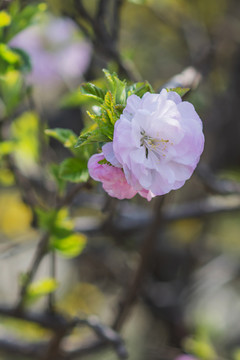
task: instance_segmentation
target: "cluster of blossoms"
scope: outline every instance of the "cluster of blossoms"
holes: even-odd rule
[[[126,107],[114,126],[113,141],[105,144],[102,148],[102,152],[94,155],[89,159],[88,166],[90,175],[94,180],[102,182],[104,190],[111,196],[119,199],[132,198],[138,193],[149,201],[157,195],[162,195],[182,187],[186,180],[190,178],[198,162],[204,146],[204,136],[202,130],[202,123],[192,104],[183,100],[176,92],[163,89],[160,94],[145,93],[142,98],[132,95],[128,97]]]

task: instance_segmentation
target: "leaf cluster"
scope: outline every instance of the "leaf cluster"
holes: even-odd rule
[[[68,213],[66,209],[57,210],[55,209],[46,210],[41,209],[37,209],[39,227],[49,232],[50,235],[49,250],[55,250],[61,255],[65,257],[69,258],[77,256],[81,253],[85,246],[87,240],[85,235],[78,233],[74,231],[74,225],[72,221],[68,218]]]
[[[74,157],[69,157],[64,160],[59,164],[52,164],[50,170],[59,188],[60,192],[64,190],[67,181],[75,183],[85,182],[88,180],[89,176],[87,167],[87,163],[90,155],[90,149],[86,147],[86,148],[81,151],[75,149],[75,145],[77,141],[77,135],[73,131],[69,129],[56,128],[54,129],[46,129],[45,132],[47,135],[52,137],[56,139],[63,144],[63,146],[69,149],[73,156]]]
[[[111,73],[107,70],[103,70],[106,80],[106,88],[102,89],[94,84],[90,83],[83,84],[81,87],[81,93],[86,97],[84,98],[93,100],[99,105],[91,107],[93,112],[88,112],[88,114],[95,124],[88,129],[82,132],[75,146],[78,147],[94,142],[98,142],[99,143],[112,141],[113,138],[114,126],[116,122],[120,117],[126,105],[127,99],[129,96],[134,94],[141,97],[147,92],[153,92],[151,85],[147,82],[139,82],[129,86],[126,81],[119,79],[116,73]]]

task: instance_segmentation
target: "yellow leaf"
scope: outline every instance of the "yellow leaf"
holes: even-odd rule
[[[4,11],[0,11],[0,28],[3,27],[10,25],[11,21],[11,17],[8,13]]]

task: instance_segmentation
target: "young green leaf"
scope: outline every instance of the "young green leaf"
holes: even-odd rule
[[[109,91],[105,94],[104,103],[102,106],[102,115],[106,120],[106,122],[109,122],[109,126],[111,122],[111,124],[114,125],[117,119],[117,116],[115,112],[115,103],[114,98],[111,92]],[[112,125],[110,128],[111,128],[112,131]]]
[[[24,73],[31,72],[32,68],[31,60],[29,55],[23,50],[19,48],[15,47],[11,47],[11,50],[16,54],[20,56],[20,63],[18,69],[22,72]]]
[[[16,107],[21,101],[23,97],[24,92],[23,89],[23,79],[20,72],[11,68],[11,66],[6,68],[2,71],[2,64],[4,67],[4,62],[1,61],[1,54],[0,56],[0,73],[5,72],[4,76],[0,77],[0,89],[5,112],[6,115],[11,115],[14,111]]]
[[[105,159],[103,159],[98,162],[98,163],[103,165],[104,164],[111,166],[113,166],[110,162]]]
[[[9,14],[11,15],[12,19],[11,23],[8,29],[6,36],[6,42],[8,42],[18,33],[34,23],[35,22],[40,18],[41,13],[45,12],[47,8],[47,6],[41,6],[41,4],[30,4],[26,6],[22,7],[21,6],[20,1],[15,0],[17,1],[13,1],[9,8]]]
[[[65,237],[53,237],[51,241],[51,247],[58,251],[62,256],[67,257],[73,257],[77,256],[82,252],[86,245],[87,239],[85,235],[77,233],[72,233]]]
[[[6,141],[0,142],[0,158],[11,153],[15,150],[16,146],[15,142],[8,140],[10,141]]]
[[[0,28],[2,28],[10,25],[11,21],[11,16],[5,11],[0,11]]]
[[[141,97],[147,92],[154,93],[154,91],[151,85],[146,80],[145,82],[141,82],[135,83],[127,87],[127,93],[129,97],[132,94],[134,94],[140,97]]]
[[[36,282],[32,283],[28,288],[24,300],[24,302],[28,304],[31,303],[31,304],[35,302],[40,299],[40,298],[49,294],[53,292],[57,289],[58,285],[57,281],[55,279],[51,278],[46,278]]]
[[[103,103],[105,95],[105,91],[95,85],[91,83],[86,83],[81,86],[81,90],[82,94],[83,94],[88,97],[95,99],[97,102],[102,103]]]
[[[116,73],[112,73],[112,75],[108,70],[104,69],[103,70],[103,71],[107,80],[109,89],[113,96],[116,104],[120,104],[125,105],[127,96],[126,87],[127,86],[126,81],[123,81],[119,79]]]
[[[83,133],[78,139],[75,145],[75,148],[92,143],[101,142],[106,142],[110,141],[109,138],[100,131],[99,128],[97,128],[93,130],[88,132]]]
[[[39,208],[36,208],[35,211],[37,215],[38,223],[39,227],[50,232],[52,232],[55,226],[58,214],[57,210],[53,209],[48,210]]]
[[[17,164],[23,173],[32,173],[36,167],[38,162],[39,156],[39,120],[37,114],[33,112],[28,111],[21,114],[21,116],[14,120],[11,125],[11,132],[12,138],[15,143],[14,157]]]
[[[69,148],[74,146],[77,140],[77,136],[72,130],[68,129],[58,128],[54,128],[56,129],[46,129],[44,133],[56,139],[60,142],[66,147]]]

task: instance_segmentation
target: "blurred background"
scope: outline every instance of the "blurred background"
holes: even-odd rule
[[[90,123],[85,111],[91,106],[84,101],[79,89],[82,82],[91,81],[99,85],[103,84],[102,68],[108,68],[129,81],[149,80],[156,92],[178,74],[183,74],[173,80],[178,86],[186,86],[189,76],[193,78],[187,100],[193,103],[203,122],[205,137],[205,149],[198,167],[191,179],[179,191],[173,191],[165,197],[154,249],[139,288],[137,300],[124,321],[121,331],[131,360],[172,360],[186,353],[182,360],[240,359],[240,141],[240,2],[236,0],[147,0],[79,1],[49,0],[45,2],[7,1],[2,0],[0,18],[0,126],[1,130],[0,161],[0,296],[2,304],[15,305],[21,275],[29,268],[39,237],[39,230],[36,220],[36,203],[31,201],[32,191],[39,202],[37,207],[51,207],[56,198],[56,183],[49,170],[51,163],[59,163],[69,156],[69,150],[53,139],[45,139],[44,128],[67,128],[79,135],[84,125]],[[58,284],[56,292],[56,306],[59,311],[71,315],[97,315],[104,324],[112,325],[118,311],[120,300],[131,284],[140,261],[141,245],[148,236],[154,215],[154,202],[148,203],[142,198],[120,201],[108,198],[99,184],[93,182],[91,188],[84,189],[74,197],[67,214],[61,216],[70,217],[75,229],[86,243],[82,248],[59,252],[56,261],[56,277]],[[0,321],[0,336],[21,341],[35,341],[49,338],[49,332],[20,320],[2,317]],[[118,357],[113,350],[102,349],[93,354],[84,354],[85,359],[111,360]],[[90,330],[78,329],[66,340],[68,348],[89,337]],[[21,64],[15,69],[14,60],[8,59],[5,46],[24,50]],[[48,255],[43,260],[37,273],[36,282],[48,276],[51,263]],[[31,302],[30,308],[39,310],[45,307],[44,297],[38,302]],[[0,349],[0,358],[6,360],[14,358]],[[14,359],[29,359],[15,354]],[[7,159],[10,152],[13,162]]]

